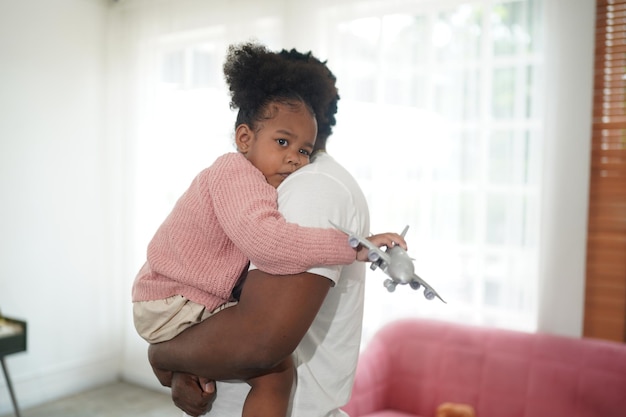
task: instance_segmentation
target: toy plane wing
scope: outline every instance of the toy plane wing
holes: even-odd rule
[[[413,274],[413,282],[418,283],[423,286],[425,287],[424,294],[425,298],[429,300],[431,300],[435,297],[439,298],[442,302],[447,304],[447,302],[441,298],[441,297],[436,291],[433,287],[432,287],[425,281],[415,274]],[[415,288],[415,284],[412,283],[411,286]]]
[[[380,268],[389,278],[384,281],[384,285],[390,293],[394,291],[397,285],[409,284],[412,289],[416,290],[423,286],[424,288],[423,294],[429,301],[436,297],[440,299],[443,303],[447,303],[429,284],[414,273],[413,260],[401,246],[394,246],[385,250],[384,251],[368,240],[355,234],[349,230],[330,222],[332,226],[348,235],[348,241],[351,247],[356,248],[360,245],[365,246],[368,250],[368,258],[372,262],[370,268],[373,270]],[[408,229],[407,225],[401,234],[404,237]]]
[[[329,221],[332,226],[337,229],[348,235],[348,241],[351,247],[355,248],[361,245],[365,246],[368,250],[368,257],[371,262],[382,262],[382,264],[387,264],[390,260],[390,256],[384,251],[372,243],[368,240],[348,230]]]

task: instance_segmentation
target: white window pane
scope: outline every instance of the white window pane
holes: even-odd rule
[[[393,7],[353,20],[339,19],[329,48],[342,95],[336,133],[329,143],[330,151],[344,161],[364,187],[370,204],[373,232],[400,229],[409,222],[409,251],[416,259],[416,272],[437,289],[450,303],[444,307],[427,302],[411,291],[398,288],[392,298],[386,294],[377,271],[370,273],[368,296],[368,317],[379,313],[378,321],[416,314],[530,329],[534,326],[537,271],[536,267],[541,148],[539,111],[533,100],[540,72],[536,36],[540,28],[536,20],[538,1],[516,0],[499,2],[476,0],[455,7],[434,5],[409,12]],[[354,158],[354,139],[359,140],[359,148],[372,150],[373,158]]]

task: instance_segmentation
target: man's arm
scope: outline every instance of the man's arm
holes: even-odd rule
[[[149,357],[153,368],[196,375],[216,380],[247,379],[265,373],[293,352],[313,321],[327,294],[332,282],[324,277],[309,273],[287,276],[273,276],[253,269],[248,274],[238,305],[226,309],[185,331],[172,340],[154,345],[149,348]]]

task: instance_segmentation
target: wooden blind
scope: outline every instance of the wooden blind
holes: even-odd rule
[[[588,232],[584,327],[584,336],[626,342],[626,0],[597,0],[594,82],[593,124],[591,161]]]

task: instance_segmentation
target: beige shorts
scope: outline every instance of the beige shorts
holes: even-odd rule
[[[180,295],[176,295],[162,300],[135,302],[133,305],[133,314],[135,327],[140,336],[150,343],[158,343],[172,339],[186,329],[205,320],[209,317],[224,309],[237,304],[236,301],[228,302],[218,307],[212,311],[208,311],[205,306],[195,303]]]

